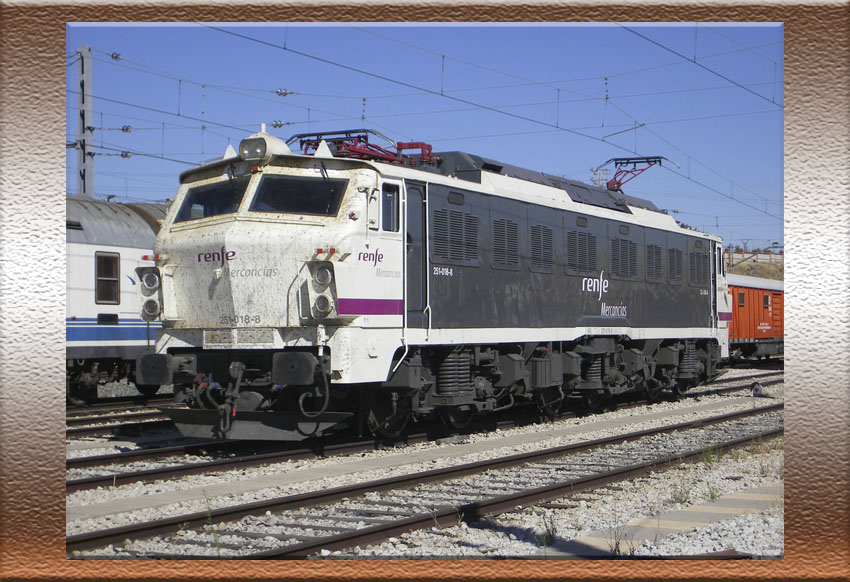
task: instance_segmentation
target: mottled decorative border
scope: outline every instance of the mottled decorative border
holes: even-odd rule
[[[0,576],[5,580],[252,580],[399,579],[466,579],[477,580],[586,579],[847,580],[849,559],[846,535],[850,508],[848,418],[850,391],[848,261],[850,253],[848,86],[849,12],[847,2],[791,3],[689,3],[629,2],[620,4],[507,2],[499,4],[442,1],[402,4],[243,1],[217,2],[12,2],[0,0],[0,262]],[[784,23],[786,43],[786,291],[787,369],[786,556],[783,561],[512,561],[192,562],[72,561],[64,559],[64,397],[61,377],[64,348],[64,216],[65,24],[69,21],[233,21],[238,19],[277,21],[627,21],[752,21]]]

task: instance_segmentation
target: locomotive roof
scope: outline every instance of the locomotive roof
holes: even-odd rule
[[[578,181],[503,163],[495,160],[459,151],[434,153],[437,162],[433,165],[417,165],[418,169],[473,182],[480,183],[482,172],[490,172],[564,190],[572,200],[579,203],[630,213],[629,206],[641,208],[656,212],[662,212],[652,202],[624,194],[619,191],[612,191]]]
[[[458,151],[434,152],[432,162],[423,162],[419,153],[403,157],[407,160],[414,162],[412,169],[481,184],[483,171],[556,188],[563,191],[575,202],[631,214],[630,207],[640,208],[654,212],[662,213],[655,204],[650,201],[628,195],[620,191],[614,191],[558,176],[516,166],[473,154]],[[232,152],[228,151],[223,159],[184,171],[180,177],[181,183],[191,182],[213,176],[217,172],[240,160],[239,156],[229,156]],[[332,143],[327,146],[328,153],[335,158],[353,163],[374,164],[385,164],[390,162],[386,159],[376,157],[341,154],[336,146]],[[274,154],[271,160],[272,166],[279,160],[302,158],[306,154]],[[371,130],[351,130],[355,132],[376,133]]]
[[[782,291],[784,290],[784,281],[730,273],[727,276],[727,281],[729,285],[734,286],[759,289]]]
[[[152,249],[155,235],[159,228],[157,221],[165,218],[165,206],[161,204],[125,204],[72,196],[66,196],[66,242]]]

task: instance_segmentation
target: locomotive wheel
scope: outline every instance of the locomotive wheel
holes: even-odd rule
[[[445,426],[451,429],[459,431],[468,427],[472,421],[476,413],[474,407],[450,406],[452,407],[444,407],[439,409],[439,415],[441,420]]]
[[[159,385],[152,385],[136,384],[136,388],[138,392],[147,398],[153,397],[159,390],[161,386]]]
[[[92,389],[82,384],[70,384],[66,386],[66,402],[74,406],[83,406],[93,403],[97,398],[97,393],[96,389]]]
[[[371,433],[378,437],[388,439],[395,439],[403,434],[412,415],[410,399],[401,393],[393,391],[372,390],[368,390],[369,398],[369,410],[367,418],[368,427]]]
[[[660,384],[656,384],[652,385],[647,385],[644,390],[644,395],[649,403],[656,403],[661,400],[662,390]]]
[[[550,419],[555,418],[560,410],[564,400],[562,392],[557,388],[543,389],[537,392],[537,405],[541,414]]]
[[[603,411],[607,400],[603,391],[599,390],[588,390],[583,395],[583,401],[585,409],[589,412],[598,413]]]
[[[672,385],[671,389],[672,395],[673,393],[674,400],[678,401],[680,397],[683,392],[683,389],[679,386],[678,382]]]

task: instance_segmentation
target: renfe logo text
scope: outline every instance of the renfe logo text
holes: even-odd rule
[[[372,262],[374,267],[377,263],[382,262],[384,255],[380,252],[378,248],[373,252],[362,252],[358,253],[358,261]]]
[[[603,278],[604,271],[601,271],[598,278],[583,278],[582,283],[582,291],[585,292],[598,293],[598,299],[601,300],[602,294],[608,292],[609,281]]]
[[[223,245],[220,251],[203,253],[198,253],[198,262],[215,262],[219,263],[223,266],[226,261],[230,261],[234,259],[237,251],[227,251]]]

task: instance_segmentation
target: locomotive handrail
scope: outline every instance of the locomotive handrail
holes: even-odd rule
[[[312,141],[318,141],[326,137],[335,136],[342,138],[348,138],[353,137],[355,133],[372,134],[385,140],[396,148],[396,142],[390,138],[373,129],[363,128],[359,129],[340,130],[321,132],[311,132],[295,134],[286,140],[286,144],[289,145],[293,143],[297,140]],[[309,140],[306,138],[314,138]]]
[[[428,255],[430,247],[430,231],[428,218],[429,210],[429,202],[427,188],[427,183],[423,185],[423,201],[425,220],[425,239],[424,244],[425,266],[430,265]],[[431,299],[430,288],[430,274],[428,268],[425,268],[426,296],[425,301],[426,305],[424,310],[427,314],[426,341],[430,338],[432,327],[432,312],[430,300]]]
[[[402,325],[401,342],[404,347],[404,351],[398,361],[392,369],[391,375],[395,373],[406,357],[409,352],[409,347],[407,341],[408,317],[408,283],[407,252],[402,252]],[[402,242],[406,241],[408,222],[407,212],[408,194],[406,180],[402,179],[402,183],[404,191],[402,196],[400,205],[401,219]]]

